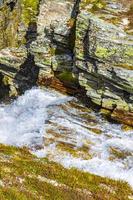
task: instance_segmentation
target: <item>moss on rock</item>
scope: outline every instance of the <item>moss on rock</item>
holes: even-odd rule
[[[104,47],[98,46],[97,46],[95,54],[98,58],[101,58],[106,59],[111,56],[115,53],[115,49],[108,49]]]
[[[77,78],[72,72],[68,71],[64,71],[60,73],[58,73],[60,74],[56,76],[63,82],[68,82],[70,84],[77,85],[78,81]]]
[[[38,13],[39,4],[40,0],[21,0],[22,14],[22,22],[25,22],[23,23],[27,25],[31,22],[35,22],[36,20],[36,16]]]

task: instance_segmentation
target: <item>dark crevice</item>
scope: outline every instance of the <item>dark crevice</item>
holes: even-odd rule
[[[17,85],[19,89],[18,89],[20,94],[22,94],[25,90],[29,89],[33,86],[36,86],[36,84],[38,77],[39,72],[39,68],[40,67],[36,66],[34,59],[34,55],[33,55],[29,53],[28,52],[28,56],[24,63],[20,66],[20,70],[19,71],[16,75],[15,78],[15,82]]]
[[[29,51],[30,46],[33,41],[36,41],[37,37],[37,23],[35,22],[30,22],[25,36],[26,42],[25,47],[26,45],[27,51],[27,58],[24,63],[20,66],[20,69],[17,74],[16,72],[15,80],[16,86],[17,84],[19,94],[25,93],[23,92],[28,89],[29,89],[34,86],[36,86],[37,81],[39,72],[39,67],[35,64],[34,55],[32,55]]]
[[[7,85],[8,86],[4,85],[3,80],[4,77],[2,73],[0,73],[0,101],[5,101],[5,99],[8,95],[9,97],[9,86]]]
[[[1,71],[5,72],[3,71],[11,73],[9,72],[13,73],[16,73],[17,71],[18,70],[14,68],[6,65],[4,64],[0,64],[0,67]]]
[[[30,22],[28,28],[28,29],[25,36],[26,42],[26,48],[28,49],[29,48],[31,43],[37,39],[37,26],[36,22]]]
[[[17,1],[9,1],[11,2],[7,3],[7,5],[10,9],[11,13],[13,11]]]
[[[73,55],[75,52],[74,51],[75,47],[76,35],[76,27],[77,17],[80,11],[79,12],[79,8],[81,0],[76,0],[76,1],[73,8],[71,15],[71,19],[75,20],[74,21],[74,23],[71,29],[69,37],[70,38],[69,43],[71,46],[72,51]]]
[[[85,35],[83,39],[83,48],[84,56],[84,60],[90,60],[89,51],[90,48],[89,43],[90,45],[89,40],[89,26],[91,25],[89,25],[86,31]]]
[[[130,93],[126,92],[128,91],[123,91],[123,97],[126,103],[131,103],[132,105],[133,102],[130,98]]]
[[[27,49],[28,52],[28,48],[29,49],[32,42],[35,41],[36,41],[37,37],[37,21],[36,23],[37,17],[39,14],[39,9],[41,0],[39,0],[38,6],[37,9],[36,19],[35,21],[31,21],[28,26],[28,28],[26,32],[25,38],[26,40],[26,44],[25,45]]]
[[[74,73],[75,73],[76,69],[75,71],[75,49],[76,31],[76,23],[77,17],[79,13],[79,8],[80,0],[76,0],[74,4],[73,9],[71,13],[70,24],[69,34],[68,35],[64,35],[56,34],[53,26],[51,24],[50,30],[46,29],[44,31],[45,35],[50,41],[50,48],[53,49],[54,47],[54,53],[56,59],[56,56],[62,55],[66,54],[67,55],[71,58],[70,64],[70,68],[66,70],[67,71]],[[63,85],[69,88],[75,88],[75,90],[79,89],[79,86],[78,81],[76,87],[74,83],[70,83],[69,85],[68,81],[64,80],[62,80],[59,76],[60,72],[61,74],[60,67],[60,63],[57,67],[56,71],[57,72],[53,71],[53,64],[51,61],[51,68],[53,72],[55,77],[61,81]],[[61,38],[60,41],[56,40],[56,35],[57,35]],[[62,62],[62,66],[64,61],[64,66],[65,64],[65,60]],[[65,71],[63,68],[62,72]],[[56,45],[56,50],[55,48]],[[57,58],[58,60],[58,57]]]
[[[88,27],[86,31],[86,33],[83,40],[83,47],[84,59],[86,63],[87,68],[88,68],[87,63],[88,62],[92,64],[93,66],[93,68],[96,74],[98,71],[97,63],[102,63],[104,62],[97,60],[99,59],[93,58],[90,56],[90,40],[89,36],[90,37],[89,35],[91,23],[91,20],[89,20],[88,23],[89,23]],[[94,49],[95,47],[97,45],[94,45]]]
[[[68,40],[68,45],[66,48],[66,44],[64,44],[61,40],[57,45],[57,41],[54,38],[54,30],[51,26],[51,31],[50,35],[51,41],[52,44],[56,44],[57,46],[56,50],[55,51],[55,55],[56,55],[60,54],[58,53],[61,52],[62,44],[64,45],[64,53],[65,53],[71,56],[73,61],[73,65],[75,65],[75,57],[74,59],[75,54],[74,50],[75,48],[76,32],[76,23],[77,17],[79,13],[79,8],[80,0],[76,0],[72,11],[71,14],[71,16],[70,20],[73,20],[73,24],[70,30],[70,32],[66,39]],[[63,36],[63,39],[62,40],[65,38]]]

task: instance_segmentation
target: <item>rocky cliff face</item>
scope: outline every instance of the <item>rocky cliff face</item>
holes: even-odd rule
[[[31,86],[35,81],[35,74],[38,70],[35,66],[33,56],[29,54],[28,48],[31,42],[36,39],[37,30],[36,29],[37,25],[36,24],[36,20],[39,10],[39,0],[34,1],[32,0],[5,0],[0,2],[0,50],[0,68],[1,76],[3,76],[3,80],[0,85],[5,85],[9,91],[10,96],[16,96],[19,89],[21,90],[27,89],[28,85]]]
[[[39,84],[52,85],[61,87],[64,85],[73,89],[76,93],[79,88],[83,88],[88,99],[100,108],[102,113],[109,115],[119,121],[133,126],[133,57],[132,14],[132,8],[130,0],[125,6],[120,0],[113,0],[112,2],[100,0],[96,0],[68,1],[64,0],[60,1],[38,0],[34,1],[30,0],[14,0],[10,1],[1,1],[0,7],[0,56],[1,88],[5,88],[9,91],[10,95],[17,95],[18,92],[22,92],[37,83]]]
[[[129,32],[127,25],[123,24],[117,13],[113,13],[115,7],[115,12],[122,12],[122,7],[120,7],[121,4],[114,2],[114,4],[106,4],[102,13],[100,9],[100,11],[88,13],[87,5],[85,5],[84,9],[80,9],[81,11],[77,18],[76,33],[76,42],[75,46],[76,54],[76,67],[80,69],[79,76],[79,82],[86,90],[87,95],[93,102],[101,107],[109,110],[112,117],[116,117],[116,116],[124,122],[128,123],[132,123],[133,101],[133,41],[133,37],[126,32]],[[116,16],[119,21],[117,26],[110,22]],[[122,19],[127,21],[127,18]],[[111,12],[113,14],[111,17]],[[125,9],[123,12],[126,12]]]

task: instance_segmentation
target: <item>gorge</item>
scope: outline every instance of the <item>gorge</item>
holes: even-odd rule
[[[133,199],[133,194],[132,190],[133,184],[133,26],[132,22],[133,12],[133,4],[132,0],[128,0],[126,4],[121,0],[81,0],[0,0],[0,7],[0,128],[0,199],[7,199],[84,199],[111,200],[118,199],[122,200]]]

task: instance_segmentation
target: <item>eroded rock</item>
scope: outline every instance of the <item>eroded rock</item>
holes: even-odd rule
[[[0,71],[4,76],[8,76],[12,79],[12,83],[17,90],[22,91],[28,88],[28,84],[31,86],[37,83],[49,85],[55,83],[57,89],[59,84],[59,88],[69,87],[76,91],[79,87],[84,88],[87,98],[100,108],[108,110],[109,115],[121,122],[132,125],[133,101],[133,43],[131,15],[131,3],[125,5],[123,1],[117,0],[109,3],[107,0],[95,1],[78,0],[74,1],[47,1],[43,0],[39,2],[39,0],[34,2],[21,0],[17,1],[9,1],[1,2],[0,13],[2,16],[0,23],[0,40]],[[130,120],[124,120],[127,115]],[[123,111],[124,115],[119,114]]]

